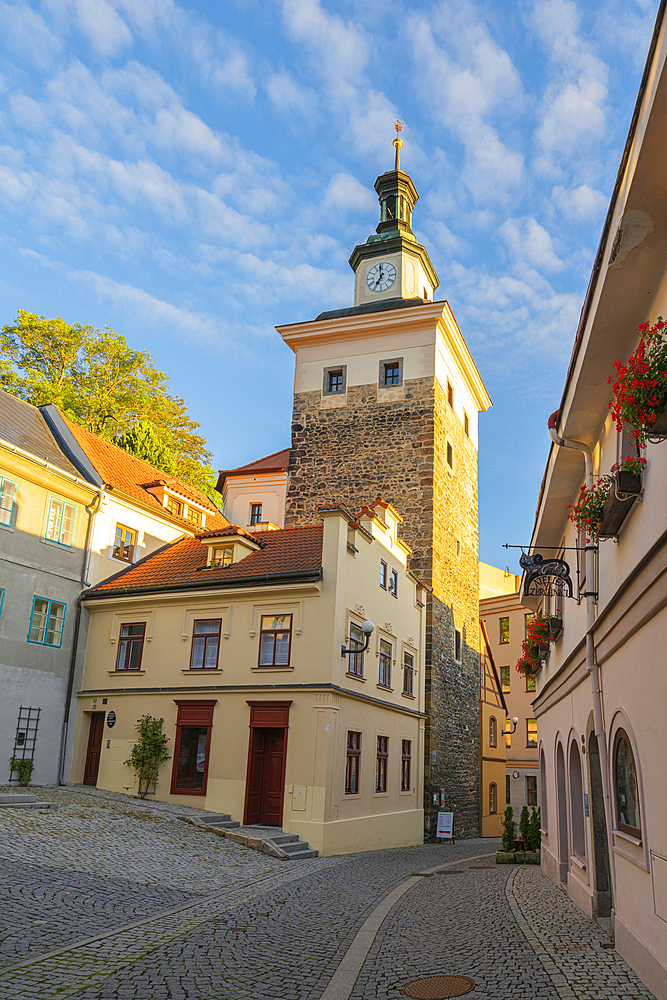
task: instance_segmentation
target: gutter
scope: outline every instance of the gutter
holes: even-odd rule
[[[0,447],[22,457],[26,458],[37,465],[66,479],[79,485],[83,486],[89,490],[91,489],[91,482],[73,474],[57,466],[49,461],[26,450],[15,444],[4,439],[0,438]]]
[[[309,570],[278,575],[265,574],[249,577],[213,581],[207,585],[201,581],[156,587],[128,587],[102,591],[92,592],[86,596],[86,601],[109,599],[126,596],[195,590],[209,590],[230,587],[249,587],[269,583],[276,584],[298,582],[316,582],[324,578],[322,568],[316,571]]]

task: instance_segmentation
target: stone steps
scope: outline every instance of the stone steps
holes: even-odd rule
[[[37,801],[36,795],[28,793],[14,793],[4,794],[0,794],[0,808],[30,808],[40,810],[58,809],[58,803],[52,802]]]
[[[300,840],[298,835],[285,833],[276,827],[259,826],[255,827],[251,826],[241,827],[240,823],[232,820],[230,814],[212,813],[202,813],[197,815],[187,814],[179,814],[177,818],[212,832],[249,848],[286,860],[305,860],[318,857],[318,851],[310,848],[308,843]]]

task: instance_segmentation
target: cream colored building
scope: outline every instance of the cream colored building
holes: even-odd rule
[[[71,779],[118,791],[135,792],[134,773],[124,762],[134,742],[136,720],[145,713],[163,719],[172,759],[160,772],[155,794],[161,799],[225,813],[242,823],[272,825],[297,834],[325,855],[423,842],[424,650],[426,588],[406,569],[409,550],[399,538],[400,516],[380,499],[356,514],[339,505],[320,510],[320,524],[251,534],[237,525],[179,541],[88,592],[83,603],[91,614]],[[375,625],[367,652],[341,656],[341,647],[361,649],[363,624],[369,618]]]
[[[289,447],[241,467],[220,472],[216,488],[223,498],[223,512],[230,523],[238,524],[252,530],[271,530],[284,527],[287,484],[287,473],[289,462]]]
[[[608,409],[615,360],[626,360],[638,345],[638,325],[667,315],[667,200],[665,196],[665,121],[667,117],[667,41],[662,7],[585,301],[560,406],[549,422],[553,441],[539,498],[530,552],[546,556],[560,554],[570,565],[575,599],[563,599],[563,633],[538,674],[535,713],[538,723],[543,832],[542,869],[588,914],[611,922],[617,948],[659,1000],[667,999],[667,799],[665,795],[664,739],[667,692],[665,657],[667,626],[667,445],[664,438],[647,446],[640,501],[613,497],[618,516],[607,524],[597,550],[582,551],[582,539],[566,516],[566,505],[575,502],[581,485],[609,472],[621,455],[631,454],[632,442],[615,428]],[[520,598],[532,610],[553,610],[553,598]]]
[[[536,692],[535,679],[523,677],[516,671],[515,666],[522,652],[522,643],[526,633],[526,623],[532,613],[520,603],[519,594],[521,577],[481,562],[479,568],[480,590],[480,618],[486,629],[490,649],[500,680],[503,695],[507,708],[508,718],[502,738],[506,756],[506,771],[503,777],[503,812],[507,805],[512,805],[517,822],[524,804],[530,808],[538,806],[537,727],[532,703]],[[514,717],[519,720],[514,731],[511,721]]]

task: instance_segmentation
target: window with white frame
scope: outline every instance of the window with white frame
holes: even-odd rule
[[[75,505],[51,496],[45,538],[67,547],[72,547],[73,543],[77,509]]]
[[[0,477],[0,524],[10,527],[12,526],[17,487],[17,483],[6,478]]]

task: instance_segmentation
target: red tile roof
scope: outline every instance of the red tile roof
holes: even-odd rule
[[[197,529],[183,518],[169,514],[160,502],[159,498],[150,492],[148,488],[164,485],[196,503],[207,511],[205,527],[213,530],[226,527],[229,523],[205,494],[193,487],[167,474],[121,448],[103,439],[81,426],[64,417],[68,427],[85,453],[107,485],[131,498],[156,509],[155,513],[185,526],[191,531]]]
[[[217,489],[221,490],[225,479],[230,476],[243,475],[254,472],[266,472],[287,471],[289,464],[290,449],[287,448],[255,461],[246,465],[229,470],[220,470]]]
[[[185,538],[165,547],[85,593],[85,598],[111,596],[117,592],[134,591],[152,591],[233,586],[238,582],[248,580],[261,584],[269,579],[294,574],[316,574],[321,570],[323,526],[315,525],[267,532],[261,536],[261,549],[224,568],[207,569],[207,546],[197,538]]]

